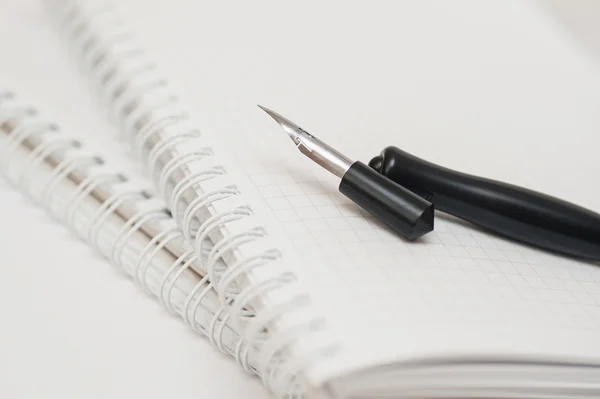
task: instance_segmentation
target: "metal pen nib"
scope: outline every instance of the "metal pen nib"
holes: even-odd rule
[[[274,119],[286,132],[290,138],[296,145],[300,152],[333,174],[341,178],[343,177],[354,162],[336,150],[315,137],[291,121],[277,113],[265,107],[257,105],[264,111]]]

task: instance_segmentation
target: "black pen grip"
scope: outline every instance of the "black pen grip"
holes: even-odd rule
[[[395,147],[388,147],[378,156],[372,159],[369,165],[382,174],[432,202],[436,209],[456,216],[501,235],[549,250],[587,259],[600,260],[600,215],[577,205],[537,192],[513,185],[451,170],[434,164],[407,153]]]
[[[433,230],[434,209],[431,203],[382,175],[363,163],[357,161],[347,171],[340,182],[339,191],[364,209],[372,214],[397,233],[411,241]]]

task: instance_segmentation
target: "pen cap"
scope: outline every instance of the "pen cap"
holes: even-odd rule
[[[340,182],[339,191],[360,206],[375,216],[394,231],[400,235],[410,240],[416,239],[433,230],[434,224],[434,209],[433,204],[389,179],[363,163],[356,161],[347,171]]]

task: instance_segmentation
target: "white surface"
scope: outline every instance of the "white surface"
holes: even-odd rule
[[[276,125],[254,105],[260,103],[282,113],[351,156],[366,160],[386,145],[393,144],[444,165],[526,185],[600,210],[597,158],[600,97],[600,72],[594,59],[542,9],[523,2],[383,2],[246,2],[122,1],[133,22],[185,87],[204,125],[202,130],[227,137],[243,137],[243,145],[256,134],[277,144],[292,170],[315,171],[294,149]],[[130,394],[158,397],[172,394],[171,387],[177,387],[177,397],[194,397],[209,387],[215,396],[247,396],[247,383],[232,363],[212,353],[208,345],[186,338],[184,328],[173,324],[170,334],[159,329],[171,326],[152,303],[147,304],[148,318],[131,324],[109,323],[88,327],[72,318],[50,317],[46,310],[72,297],[67,289],[55,294],[60,278],[41,268],[53,284],[37,278],[38,259],[32,259],[27,268],[2,268],[2,283],[20,295],[21,301],[4,291],[2,305],[11,320],[2,331],[2,357],[0,364],[11,385],[0,385],[0,393],[13,397],[41,395],[120,397]],[[37,14],[2,12],[2,52],[12,56],[0,70],[6,80],[17,76],[21,85],[30,77],[43,84],[28,84],[28,92],[40,94],[57,93],[60,104],[69,104],[75,96],[59,92],[64,80],[72,79],[67,72],[50,77],[44,73],[64,68],[56,59],[53,34]],[[70,261],[61,254],[76,249],[62,238],[48,250],[60,256],[60,262],[94,281],[92,287],[72,285],[73,292],[84,292],[91,302],[76,301],[77,309],[102,308],[105,319],[121,321],[132,315],[142,319],[144,302],[133,303],[129,282],[122,282],[123,299],[106,304],[97,295],[108,290],[117,298],[119,285],[100,267],[94,267],[95,276],[81,270],[79,262],[89,262],[88,253]],[[32,244],[24,242],[29,233],[13,234],[3,226],[2,237],[10,237],[10,259]],[[149,342],[160,339],[164,344],[152,362],[142,358]],[[21,313],[43,316],[54,327],[20,328],[21,323],[35,323],[36,317],[22,318]],[[52,354],[73,353],[80,347],[88,351],[81,362]],[[43,381],[58,385],[28,384],[33,366]],[[8,219],[17,216],[18,205],[2,208]],[[342,272],[346,280],[363,276],[346,268]],[[378,325],[387,313],[369,312]],[[37,46],[43,55],[37,57],[23,46]],[[64,118],[79,119],[71,109],[64,109]],[[48,345],[36,338],[45,331],[60,331],[43,337]],[[313,234],[321,227],[310,221]],[[105,285],[100,286],[102,273],[107,274]],[[257,383],[248,385],[260,395]],[[153,338],[145,331],[153,325]],[[45,234],[39,242],[51,243]],[[22,9],[15,1],[9,8]],[[278,207],[282,201],[266,201]],[[43,361],[54,366],[46,371]],[[372,275],[381,284],[382,275]],[[271,194],[263,189],[263,199]],[[267,154],[258,147],[256,154]]]

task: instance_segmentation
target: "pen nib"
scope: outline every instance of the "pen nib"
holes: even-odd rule
[[[342,178],[353,162],[342,154],[336,150],[307,132],[299,126],[277,113],[265,107],[257,105],[270,116],[283,128],[290,138],[296,145],[297,149],[306,156],[321,166],[335,175]]]
[[[297,146],[303,144],[301,138],[302,134],[308,134],[304,130],[294,123],[274,111],[260,105],[257,106],[260,108],[275,120],[284,130],[292,140]]]

